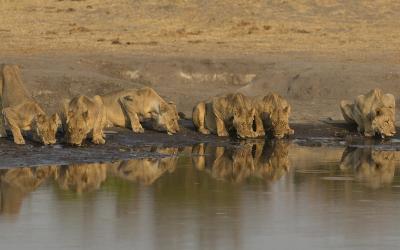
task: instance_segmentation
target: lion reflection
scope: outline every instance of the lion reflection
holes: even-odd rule
[[[262,142],[256,143],[249,143],[245,142],[238,147],[230,148],[218,147],[202,144],[194,146],[192,152],[194,156],[192,158],[193,165],[198,169],[207,171],[213,178],[240,183],[250,178],[262,179],[268,181],[273,181],[278,180],[287,173],[289,169],[288,148],[289,144],[284,141],[276,141],[269,143]]]
[[[93,191],[98,190],[106,180],[108,173],[119,178],[142,183],[146,185],[150,185],[167,172],[171,173],[175,171],[178,159],[177,156],[178,148],[167,148],[159,149],[153,148],[152,151],[162,154],[171,155],[171,157],[161,158],[150,158],[126,160],[107,163],[90,163],[74,164],[62,166],[29,167],[0,170],[0,213],[11,214],[18,214],[21,208],[22,202],[26,195],[35,190],[48,179],[53,179],[62,190],[68,190],[80,194]]]
[[[365,185],[371,188],[378,188],[384,186],[390,185],[393,180],[395,172],[395,152],[391,151],[381,151],[375,150],[371,148],[357,148],[347,147],[343,153],[340,168],[343,170],[352,169],[355,174],[355,179],[361,182],[365,183]]]
[[[171,157],[161,158],[154,158],[134,159],[130,160],[122,161],[118,164],[114,164],[109,170],[111,174],[120,178],[149,185],[153,184],[157,179],[167,172],[171,173],[174,172],[177,164],[178,158],[177,159],[178,148],[165,148],[161,149],[152,149],[153,152],[164,154],[171,155]]]
[[[56,167],[52,166],[42,166],[44,167],[28,168],[29,167],[1,170],[0,176],[1,184],[1,190],[0,209],[1,213],[8,214],[15,214],[19,213],[22,203],[22,201],[26,195],[35,190],[49,177],[55,173]]]
[[[99,189],[102,183],[106,180],[107,174],[107,166],[113,163],[86,163],[82,164],[72,164],[68,166],[63,166],[59,168],[56,177],[57,182],[62,190],[71,190],[79,194],[92,191]]]

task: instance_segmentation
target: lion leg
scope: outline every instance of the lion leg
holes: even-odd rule
[[[3,111],[4,116],[5,120],[9,125],[13,135],[14,143],[19,144],[25,144],[25,141],[23,137],[20,129],[17,122],[18,118],[18,115],[13,109],[9,108],[5,108]]]
[[[356,122],[353,117],[353,110],[354,104],[349,101],[343,100],[342,100],[340,104],[340,108],[343,116],[346,122],[353,124]]]
[[[216,117],[216,121],[217,135],[220,136],[229,136],[229,133],[227,131],[223,120],[222,120],[216,116],[215,119]]]
[[[137,113],[130,113],[132,114],[128,114],[131,124],[132,131],[136,133],[144,133],[144,129],[140,123],[140,121],[139,117]]]
[[[95,144],[105,144],[105,135],[103,131],[104,126],[105,128],[106,122],[106,112],[104,106],[104,105],[100,96],[97,95],[93,97],[93,100],[96,104],[98,109],[98,113],[95,119],[92,132],[92,142]]]
[[[144,133],[144,129],[140,123],[140,120],[138,114],[130,107],[131,103],[127,103],[127,100],[124,98],[120,98],[120,102],[122,106],[122,107],[129,119],[132,131],[135,133]]]
[[[255,115],[254,119],[255,119],[256,130],[255,133],[255,137],[265,136],[265,132],[262,119],[261,118],[259,115]]]
[[[229,135],[226,129],[224,121],[219,117],[219,113],[217,109],[216,109],[213,104],[213,108],[215,120],[217,133],[218,136],[229,136]]]
[[[205,134],[210,134],[210,130],[208,130],[205,126],[206,107],[206,104],[203,102],[198,103],[193,110],[192,117],[193,122],[196,127],[200,133]]]
[[[95,133],[95,131],[93,131],[92,139],[92,143],[95,144],[105,144],[106,141],[105,140],[101,133]]]
[[[360,111],[358,107],[354,107],[353,110],[353,114],[354,120],[357,125],[357,129],[359,133],[363,134],[365,136],[370,137],[374,135],[374,131],[373,131],[371,122],[367,116]]]
[[[103,131],[103,127],[100,121],[100,124],[95,124],[95,125],[92,131],[92,142],[95,144],[105,144],[105,136]]]
[[[372,130],[372,125],[370,120],[367,118],[363,119],[361,120],[363,120],[362,123],[363,124],[362,127],[360,126],[359,125],[360,129],[363,128],[364,136],[369,137],[371,137],[375,135],[375,133],[373,129]]]
[[[95,144],[105,144],[105,135],[103,131],[104,126],[104,122],[102,121],[103,117],[102,119],[101,117],[96,119],[92,132],[92,142]]]
[[[7,137],[7,136],[5,128],[5,119],[3,113],[0,113],[0,137]],[[2,93],[0,93],[0,111],[3,110],[2,99]],[[0,81],[0,85],[2,85],[1,79]],[[1,86],[0,86],[1,89],[3,87]]]

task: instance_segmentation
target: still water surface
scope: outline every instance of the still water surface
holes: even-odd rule
[[[169,148],[159,150],[175,156],[162,159],[137,159],[107,163],[77,164],[66,166],[50,166],[1,170],[0,239],[2,249],[230,249],[400,249],[400,180],[398,172],[400,153],[369,148],[305,147],[279,142],[272,145],[251,144],[235,148],[213,147],[205,144],[183,149]]]

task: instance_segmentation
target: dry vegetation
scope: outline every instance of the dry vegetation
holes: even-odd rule
[[[0,0],[0,36],[2,41],[0,48],[4,52],[73,51],[96,51],[100,52],[111,51],[138,51],[142,52],[159,51],[171,53],[178,53],[183,51],[200,52],[222,51],[229,52],[240,50],[240,53],[305,51],[310,52],[351,52],[365,50],[369,52],[398,51],[400,47],[400,19],[398,15],[400,8],[400,2],[395,0],[365,1],[330,0],[221,0],[217,1],[195,0],[59,0]]]

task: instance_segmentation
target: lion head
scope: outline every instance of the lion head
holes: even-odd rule
[[[89,125],[88,124],[89,116],[88,111],[82,112],[76,112],[69,111],[67,115],[66,126],[67,128],[65,132],[66,139],[67,143],[78,146],[81,146],[83,141],[84,141],[91,130]]]
[[[253,108],[249,110],[240,108],[234,110],[233,119],[233,126],[236,130],[236,133],[237,137],[242,139],[249,138],[253,138],[257,137],[255,132],[253,129],[253,125],[256,113],[256,110]]]
[[[165,104],[161,105],[160,109],[160,113],[155,119],[153,122],[153,129],[160,131],[165,131],[170,135],[177,133],[180,129],[178,121],[179,121],[179,118],[178,113],[176,107],[173,103],[168,103],[170,104]]]
[[[285,107],[281,109],[282,108],[275,109],[273,112],[264,114],[264,115],[268,117],[262,120],[268,121],[269,124],[265,127],[269,127],[274,137],[280,139],[287,135],[293,134],[294,132],[289,126],[289,122],[290,106]]]
[[[394,136],[396,132],[395,124],[395,120],[394,107],[390,106],[388,107],[381,107],[376,109],[375,112],[372,112],[371,117],[371,123],[372,129],[375,133],[380,135],[383,136]]]
[[[54,114],[50,117],[44,114],[39,114],[35,116],[35,117],[32,124],[33,138],[35,140],[47,145],[56,143],[56,135],[58,128],[61,124],[61,121],[58,115],[59,114]]]
[[[294,133],[293,129],[290,128],[289,123],[289,118],[291,110],[291,107],[288,102],[279,95],[274,93],[271,93],[263,98],[262,103],[262,115],[264,123],[264,127],[271,132],[273,136],[279,139],[284,137],[286,135],[290,135]]]

